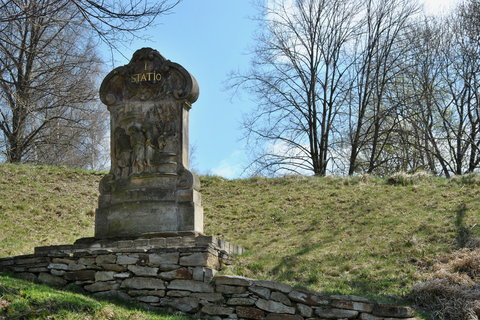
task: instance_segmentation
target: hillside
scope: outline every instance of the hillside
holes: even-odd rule
[[[254,178],[239,180],[228,180],[217,177],[202,177],[202,192],[207,234],[214,235],[248,248],[247,254],[237,258],[237,265],[225,272],[257,278],[273,279],[329,293],[349,293],[384,298],[403,295],[409,291],[414,282],[427,276],[434,261],[468,243],[480,230],[476,225],[480,217],[480,177],[474,175],[450,180],[421,175],[413,176],[398,175],[387,179],[364,176],[345,178],[288,177],[282,178]],[[0,170],[0,257],[30,253],[35,246],[71,243],[76,239],[93,235],[94,210],[96,206],[97,188],[101,173],[42,166],[8,165],[2,164]]]

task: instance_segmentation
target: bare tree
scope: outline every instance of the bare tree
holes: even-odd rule
[[[479,47],[472,39],[461,15],[456,12],[445,21],[430,18],[419,24],[412,30],[410,41],[414,44],[411,48],[406,70],[403,74],[396,89],[402,88],[402,92],[397,95],[397,101],[403,101],[402,116],[406,125],[403,126],[402,138],[403,148],[410,149],[410,158],[417,157],[416,164],[410,167],[411,170],[422,168],[447,177],[474,171],[479,165],[480,122],[478,105],[479,105],[478,93],[480,88],[478,78],[480,70]]]
[[[250,91],[257,99],[257,109],[245,119],[244,126],[249,141],[259,153],[253,160],[258,172],[312,172],[316,175],[325,175],[331,155],[330,150],[333,137],[335,120],[342,106],[345,88],[345,73],[349,66],[349,62],[345,55],[346,49],[355,32],[359,7],[355,1],[339,0],[309,0],[283,1],[269,1],[262,9],[263,17],[261,25],[264,32],[258,35],[250,70],[246,73],[232,75],[230,79],[233,88],[243,87]]]
[[[365,4],[365,13],[361,24],[364,28],[358,38],[355,47],[355,64],[352,70],[352,93],[348,110],[350,150],[348,175],[353,174],[357,171],[371,173],[379,166],[388,164],[391,159],[385,156],[384,150],[390,143],[390,137],[397,124],[395,106],[388,103],[388,92],[400,73],[404,72],[400,64],[401,58],[408,50],[409,43],[406,37],[406,31],[412,23],[412,19],[419,10],[418,6],[409,0],[368,0]],[[358,164],[358,159],[362,152],[362,164]]]
[[[80,149],[88,140],[88,130],[94,131],[91,126],[101,110],[95,102],[101,61],[96,50],[99,41],[115,46],[114,41],[131,35],[136,31],[149,26],[158,15],[166,12],[176,5],[178,1],[157,1],[153,6],[146,1],[103,1],[99,2],[87,0],[22,0],[18,1],[2,1],[0,5],[1,12],[0,27],[0,127],[3,143],[3,151],[8,162],[19,162],[25,160],[52,163],[47,155],[56,154],[60,159],[62,153],[72,153],[75,148]],[[63,145],[63,151],[58,150]]]

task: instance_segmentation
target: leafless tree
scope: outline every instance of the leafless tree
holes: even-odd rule
[[[395,89],[403,91],[397,93],[397,100],[404,103],[402,110],[403,125],[401,134],[402,138],[402,148],[410,150],[411,170],[421,168],[447,177],[474,171],[480,165],[479,149],[480,139],[479,96],[480,48],[470,36],[464,20],[457,10],[446,20],[427,19],[412,30],[410,41],[414,44],[410,49],[410,56],[406,59],[407,67]]]
[[[260,150],[254,161],[257,172],[312,172],[316,175],[325,175],[331,155],[330,150],[335,129],[335,120],[342,106],[346,83],[345,75],[350,63],[345,55],[347,46],[355,34],[359,5],[356,1],[340,0],[305,0],[285,1],[270,1],[262,9],[263,17],[261,24],[263,32],[257,36],[257,45],[254,49],[250,70],[245,73],[232,75],[230,79],[233,88],[244,87],[257,98],[257,109],[243,121],[247,137],[254,150]]]
[[[97,131],[91,125],[101,125],[96,119],[102,111],[96,102],[101,60],[96,49],[100,40],[115,47],[115,41],[133,35],[133,33],[150,25],[158,15],[169,11],[178,1],[158,1],[151,6],[148,1],[135,0],[124,1],[56,0],[9,0],[0,2],[0,126],[2,146],[6,161],[17,162],[25,160],[50,163],[52,153],[70,164],[75,149],[80,150],[90,141],[95,140],[87,134]],[[91,154],[82,157],[91,159]],[[82,153],[92,149],[84,148]]]
[[[350,151],[348,169],[349,175],[359,172],[373,173],[376,168],[383,165],[390,165],[390,157],[386,156],[384,151],[390,144],[390,138],[397,124],[395,105],[390,103],[387,98],[390,89],[399,74],[405,71],[400,64],[401,59],[407,52],[410,44],[406,35],[406,31],[413,22],[413,18],[419,10],[418,5],[408,0],[369,0],[365,2],[364,14],[361,25],[363,29],[357,38],[354,55],[355,63],[352,69],[352,88],[353,92],[350,97],[348,114],[349,130],[349,147]],[[358,160],[360,155],[362,159],[361,165]]]

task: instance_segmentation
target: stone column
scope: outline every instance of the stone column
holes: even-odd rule
[[[200,198],[198,178],[189,171],[188,151],[189,147],[189,110],[198,97],[199,91],[198,85],[194,77],[180,65],[165,59],[159,52],[150,48],[143,48],[135,52],[129,63],[110,72],[103,81],[100,90],[100,98],[110,111],[111,143],[111,171],[100,181],[100,194],[95,223],[95,237],[100,239],[105,238],[123,238],[170,233],[203,233],[203,211]]]

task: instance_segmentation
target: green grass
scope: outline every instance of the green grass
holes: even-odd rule
[[[393,183],[387,179],[362,176],[350,178],[291,177],[270,179],[258,178],[231,181],[216,177],[204,177],[202,191],[206,217],[206,233],[213,234],[243,246],[249,250],[229,272],[250,277],[280,280],[291,284],[329,293],[355,294],[380,298],[392,296],[402,296],[408,292],[413,284],[427,275],[426,269],[438,256],[455,250],[478,232],[478,228],[472,226],[480,220],[480,185],[471,182],[479,179],[449,180],[431,177],[422,177],[409,182]]]
[[[429,267],[438,257],[454,251],[467,243],[470,238],[480,237],[480,227],[476,226],[480,216],[480,176],[472,175],[448,180],[424,175],[411,176],[399,174],[385,179],[367,176],[345,178],[317,177],[254,178],[237,180],[228,180],[213,176],[201,177],[203,204],[205,211],[205,233],[216,236],[248,248],[247,253],[237,258],[237,264],[224,272],[256,278],[276,280],[328,293],[356,294],[382,299],[407,294],[415,282],[428,276]],[[93,235],[94,211],[97,199],[97,186],[102,174],[54,167],[41,167],[17,165],[0,165],[0,256],[7,256],[32,253],[34,246],[71,243],[76,239]]]
[[[125,303],[119,305],[103,300],[99,300],[79,294],[67,291],[63,291],[41,285],[34,284],[5,275],[0,274],[0,319],[43,320],[110,320],[114,319],[135,320],[188,320],[189,318],[182,316],[164,315],[144,310],[134,306],[125,305]]]
[[[98,183],[104,173],[81,170],[75,170],[59,167],[0,164],[0,257],[31,253],[34,246],[38,246],[70,243],[81,237],[93,235],[94,227],[94,211],[96,207],[98,192]]]

